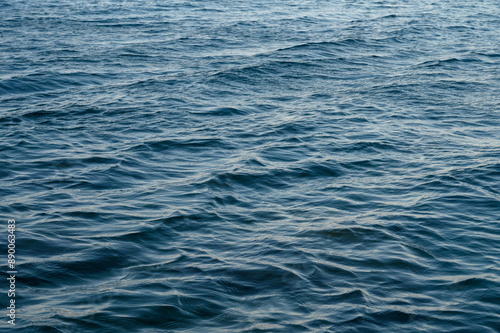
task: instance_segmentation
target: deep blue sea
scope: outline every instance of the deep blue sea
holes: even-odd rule
[[[0,255],[1,261],[0,331],[8,333],[235,332],[500,332],[500,2],[496,0],[335,0],[218,0],[208,1],[186,0],[0,0]],[[8,324],[7,220],[16,220],[16,325]]]

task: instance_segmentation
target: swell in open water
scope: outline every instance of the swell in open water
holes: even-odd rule
[[[16,327],[7,324],[7,293],[1,295],[1,332],[500,332],[500,4],[495,0],[469,1],[324,0],[258,1],[0,0],[0,207],[4,231],[9,218],[17,219]],[[7,290],[7,269],[2,265],[2,290]],[[0,242],[6,259],[7,235],[5,230]]]

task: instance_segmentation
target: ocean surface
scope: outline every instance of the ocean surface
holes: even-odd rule
[[[2,280],[0,332],[194,332],[500,332],[500,5],[498,1],[315,0],[111,1],[0,0],[0,195]],[[16,326],[7,323],[7,219],[16,219]]]

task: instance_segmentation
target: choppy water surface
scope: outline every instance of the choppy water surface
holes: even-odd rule
[[[0,173],[2,217],[17,219],[18,280],[16,332],[465,332],[498,332],[500,328],[500,6],[497,1],[347,1],[226,1],[104,1],[0,0]],[[1,305],[6,307],[8,299],[4,294]],[[6,249],[6,232],[0,243]]]

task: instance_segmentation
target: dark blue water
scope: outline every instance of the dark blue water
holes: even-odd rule
[[[0,331],[11,332],[500,332],[500,3],[495,0],[469,1],[321,0],[108,1],[0,0],[0,210],[2,218],[1,255],[7,261],[7,219],[16,219],[17,259],[16,327],[11,327],[3,310]],[[7,290],[7,267],[2,263],[2,290]],[[9,300],[3,291],[0,304],[5,309]]]

